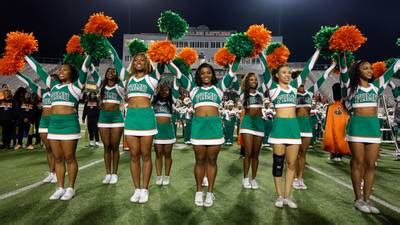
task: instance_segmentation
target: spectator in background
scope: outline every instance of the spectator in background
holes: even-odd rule
[[[14,119],[15,109],[12,98],[12,92],[7,89],[2,91],[3,97],[3,99],[0,99],[0,125],[2,128],[2,146],[0,146],[0,148],[4,148],[9,149],[11,148],[11,141],[13,133],[12,133],[14,129],[14,136],[15,134],[15,123]]]
[[[27,146],[26,148],[30,150],[33,150],[34,148],[32,144],[32,132],[30,131],[34,118],[34,109],[33,105],[32,96],[30,92],[25,92],[24,96],[20,102],[17,107],[17,113],[16,113],[18,117],[17,124],[18,122],[18,142],[14,149],[16,150],[20,149],[23,143],[23,137],[26,135],[28,138]]]
[[[87,126],[89,133],[90,144],[88,145],[91,147],[98,147],[99,145],[99,136],[98,123],[100,111],[99,103],[98,101],[97,94],[94,92],[90,92],[89,91],[87,100],[84,106],[83,114],[82,117],[82,121],[84,124],[87,117]]]

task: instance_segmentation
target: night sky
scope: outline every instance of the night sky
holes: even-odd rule
[[[291,51],[290,61],[306,61],[314,51],[312,37],[322,25],[333,25],[356,24],[368,39],[367,43],[356,53],[357,57],[373,61],[384,60],[391,57],[400,57],[400,48],[394,44],[400,35],[400,1],[393,0],[383,1],[366,0],[362,1],[358,0],[245,0],[241,1],[209,0],[196,1],[188,0],[66,0],[28,0],[12,1],[7,0],[3,2],[0,20],[1,48],[4,48],[4,39],[8,31],[21,30],[34,33],[39,42],[39,52],[34,56],[61,58],[65,51],[65,45],[71,35],[80,33],[89,16],[95,12],[104,11],[106,15],[112,16],[118,24],[119,28],[111,42],[121,54],[123,33],[141,33],[158,32],[156,21],[162,11],[170,9],[180,14],[191,26],[206,25],[212,30],[230,30],[245,31],[249,25],[263,23],[272,31],[273,35],[282,35],[285,43]]]

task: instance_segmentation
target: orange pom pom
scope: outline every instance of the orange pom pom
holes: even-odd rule
[[[387,69],[385,63],[386,62],[380,61],[373,63],[372,66],[373,74],[373,78],[376,79],[383,75]]]
[[[273,69],[278,67],[278,66],[286,64],[288,60],[290,53],[289,49],[284,45],[282,44],[281,46],[275,49],[274,50],[271,54],[267,55],[267,61],[269,69]]]
[[[23,58],[21,57],[17,57],[10,55],[5,55],[4,57],[0,59],[0,75],[6,75],[10,76],[11,75],[15,75],[15,74],[23,69],[25,65],[25,62]]]
[[[198,58],[198,54],[196,50],[192,48],[182,48],[177,57],[183,59],[186,63],[187,65],[191,65],[195,63],[196,62]]]
[[[338,50],[343,52],[345,51],[349,51],[353,52],[360,48],[362,44],[364,44],[367,40],[356,26],[352,25],[347,25],[341,27],[334,32],[329,41],[329,49],[334,50]]]
[[[214,59],[215,63],[219,65],[224,67],[229,64],[232,64],[235,60],[236,56],[231,53],[230,52],[227,48],[219,48],[214,55]]]
[[[105,16],[103,12],[99,12],[101,13],[95,13],[91,15],[88,21],[85,25],[84,28],[84,32],[85,34],[90,33],[94,33],[99,34],[105,37],[112,37],[114,32],[118,29],[118,25],[116,23],[111,17],[107,16]]]
[[[167,40],[163,40],[161,41],[157,41],[152,43],[147,53],[150,59],[155,62],[162,63],[168,63],[172,61],[175,57],[177,51],[176,47],[171,41]]]
[[[254,49],[252,55],[253,56],[255,56],[262,52],[263,49],[267,47],[270,42],[272,38],[271,35],[271,31],[269,31],[263,24],[261,25],[251,25],[246,32],[246,35],[250,37],[253,40],[254,44]]]
[[[8,55],[18,55],[18,57],[22,57],[26,55],[29,55],[36,51],[38,51],[38,42],[35,38],[33,34],[34,33],[28,33],[20,32],[16,31],[18,32],[12,32],[8,33],[5,41],[6,45],[5,49]]]
[[[69,40],[67,43],[66,48],[66,52],[69,54],[77,53],[82,55],[83,49],[80,44],[80,36],[76,35],[73,35]]]

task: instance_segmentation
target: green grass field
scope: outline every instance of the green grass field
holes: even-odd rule
[[[134,204],[129,201],[133,188],[129,170],[129,154],[125,152],[121,155],[119,173],[120,181],[115,185],[105,185],[101,184],[104,173],[101,148],[93,149],[86,148],[87,142],[80,141],[77,153],[79,167],[98,161],[93,165],[79,171],[76,186],[77,194],[70,202],[47,200],[55,189],[55,184],[45,184],[0,200],[0,224],[341,224],[400,224],[400,213],[379,204],[375,203],[381,211],[381,215],[366,215],[355,210],[353,206],[353,194],[352,190],[314,171],[316,169],[346,184],[351,184],[349,173],[349,159],[347,158],[342,162],[330,162],[326,153],[320,151],[320,145],[309,150],[307,162],[313,169],[306,169],[305,180],[309,190],[294,190],[293,195],[299,205],[298,209],[278,209],[272,205],[276,198],[271,171],[272,156],[269,150],[261,151],[258,179],[260,190],[245,190],[241,188],[242,170],[242,162],[239,158],[238,146],[224,147],[219,156],[218,164],[219,168],[215,189],[216,200],[212,208],[198,208],[194,204],[195,183],[193,173],[194,155],[191,146],[184,146],[180,138],[173,153],[173,162],[171,176],[171,185],[166,187],[155,186],[155,168],[153,172],[150,189],[150,198],[148,204]],[[0,151],[0,196],[42,180],[45,176],[47,166],[44,152],[41,148],[33,151]],[[374,196],[396,207],[400,208],[400,161],[395,161],[389,156],[381,156],[378,162]]]

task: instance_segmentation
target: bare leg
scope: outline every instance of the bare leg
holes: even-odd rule
[[[167,144],[165,145],[164,146],[164,150],[165,156],[164,154],[165,160],[165,174],[166,176],[170,176],[170,173],[172,165],[172,152],[173,144]]]
[[[68,174],[68,187],[70,187],[74,188],[75,181],[77,176],[78,169],[78,165],[77,163],[75,154],[78,140],[62,140],[64,141],[60,141],[63,151],[65,160],[67,166]]]
[[[363,176],[364,172],[364,166],[365,152],[365,148],[364,143],[353,142],[349,142],[351,151],[352,152],[351,165],[351,177],[355,196],[355,200],[361,199],[361,180]]]
[[[142,158],[143,164],[142,163],[143,181],[143,188],[148,189],[150,179],[152,171],[152,170],[151,149],[153,140],[153,136],[144,136],[140,137],[140,150]]]
[[[259,161],[259,154],[261,147],[263,139],[263,137],[255,136],[254,135],[253,142],[253,147],[251,163],[252,171],[252,179],[255,179],[257,174],[258,167]]]
[[[364,186],[363,190],[364,194],[364,200],[367,201],[372,193],[372,189],[374,181],[375,171],[375,163],[378,157],[379,153],[379,144],[366,144],[365,147],[366,149],[364,161],[364,169],[365,167],[364,176]]]
[[[288,145],[286,148],[285,154],[286,162],[287,168],[286,166],[285,189],[285,193],[283,197],[285,198],[289,197],[291,192],[293,179],[296,171],[296,164],[298,153],[299,145]]]
[[[100,135],[102,142],[104,146],[104,161],[106,170],[106,174],[111,174],[111,147],[110,143],[111,135],[111,129],[109,128],[99,128]]]
[[[208,192],[213,192],[213,190],[217,173],[217,168],[218,170],[217,163],[218,156],[220,149],[220,145],[209,145],[211,146],[207,146],[206,150],[207,164],[207,168],[206,166],[208,178]]]
[[[130,158],[130,167],[131,175],[134,185],[135,189],[140,189],[140,175],[141,171],[140,166],[140,152],[139,148],[140,148],[139,138],[134,136],[128,136],[127,134],[126,138],[128,146],[129,146],[131,160]]]
[[[112,162],[111,173],[113,174],[117,174],[118,170],[119,163],[120,157],[119,147],[121,140],[123,129],[122,127],[118,127],[116,128],[112,128],[111,131],[110,146],[111,144],[112,150],[111,148],[112,154]]]
[[[300,139],[302,139],[302,143],[299,148],[297,164],[297,174],[295,174],[295,177],[302,179],[304,175],[305,166],[306,160],[306,153],[311,142],[311,138],[309,137],[304,137]]]
[[[158,144],[154,144],[154,145],[156,152],[156,170],[157,176],[162,176],[163,157],[164,155],[164,145]]]
[[[248,173],[250,166],[252,156],[253,144],[253,136],[254,135],[242,133],[243,140],[245,152],[245,156],[243,160],[243,177],[246,178],[248,177]]]
[[[46,150],[47,156],[47,160],[48,164],[49,172],[55,172],[55,164],[54,155],[53,155],[49,141],[47,138],[47,133],[40,133],[40,137],[44,144]]]
[[[65,161],[64,154],[62,149],[61,144],[59,140],[49,140],[49,143],[51,147],[54,156],[55,162],[55,169],[57,180],[57,187],[64,187],[65,171]]]
[[[195,161],[194,172],[196,182],[197,192],[202,191],[202,182],[205,175],[206,154],[206,148],[208,147],[201,145],[194,145],[193,147],[194,149],[195,157],[196,163]]]

